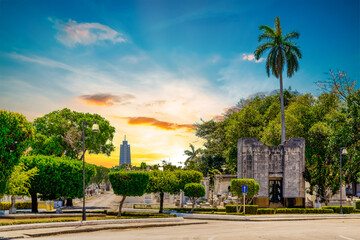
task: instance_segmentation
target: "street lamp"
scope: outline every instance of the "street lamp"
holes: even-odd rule
[[[343,214],[342,203],[342,155],[347,155],[347,151],[345,147],[341,147],[340,150],[340,214]]]
[[[83,143],[83,157],[82,155],[83,163],[83,204],[82,217],[82,221],[86,221],[86,217],[85,202],[85,125],[88,123],[94,123],[92,127],[92,132],[100,132],[99,127],[97,123],[92,121],[83,121],[82,123],[82,127],[83,135],[82,133]]]

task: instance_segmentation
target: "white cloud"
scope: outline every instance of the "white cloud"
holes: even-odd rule
[[[122,34],[107,26],[99,23],[78,23],[70,19],[66,22],[58,20],[53,21],[50,17],[49,20],[55,22],[55,27],[58,31],[55,37],[60,42],[65,45],[69,47],[73,47],[79,44],[88,45],[93,44],[99,41],[106,41],[104,40],[110,41],[113,43],[126,42],[126,40]]]
[[[258,63],[262,62],[266,59],[265,58],[261,58],[258,60],[256,60],[254,54],[248,54],[244,53],[243,55],[242,53],[242,60],[255,62]]]

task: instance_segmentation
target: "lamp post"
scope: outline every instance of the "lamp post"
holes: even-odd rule
[[[347,151],[345,147],[341,147],[340,150],[340,214],[343,214],[342,203],[342,155],[346,155],[347,153]]]
[[[85,202],[85,126],[87,123],[91,123],[94,121],[83,121],[82,124],[82,129],[83,147],[83,157],[82,155],[83,163],[83,204],[82,217],[82,221],[86,221],[86,217]],[[96,121],[95,121],[92,127],[92,132],[100,132],[98,124],[97,125]]]

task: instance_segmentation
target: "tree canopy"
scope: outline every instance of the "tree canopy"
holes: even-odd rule
[[[336,87],[329,85],[329,92],[324,92],[318,96],[307,94],[302,95],[289,89],[284,91],[284,101],[287,131],[288,138],[305,138],[306,142],[305,157],[305,180],[310,183],[309,193],[316,192],[324,202],[339,190],[339,147],[346,147],[349,154],[343,157],[343,179],[346,184],[357,181],[360,170],[360,108],[360,90],[355,88],[355,81],[348,80],[346,81],[349,86],[342,86],[343,81],[336,83]],[[267,145],[273,146],[281,143],[281,119],[279,99],[279,92],[269,96],[259,95],[252,98],[240,100],[235,111],[228,112],[222,121],[212,120],[196,124],[196,135],[205,140],[198,162],[193,168],[200,171],[205,175],[209,176],[210,170],[217,169],[221,172],[221,165],[226,164],[228,173],[235,174],[237,169],[237,142],[240,137],[255,137]],[[341,93],[346,98],[340,97]],[[335,80],[340,78],[335,76]]]
[[[33,133],[33,129],[31,125],[22,114],[10,112],[4,110],[0,110],[0,172],[0,194],[5,192],[6,183],[10,176],[14,168],[18,163],[21,156],[28,147],[28,142],[32,139]]]
[[[109,121],[97,114],[83,113],[69,110],[71,109],[63,108],[65,109],[54,111],[34,120],[34,126],[36,133],[35,138],[31,145],[32,149],[31,153],[35,155],[38,154],[47,155],[64,156],[80,160],[83,154],[82,141],[82,122],[88,122],[85,127],[85,152],[100,154],[98,153],[105,154],[109,156],[114,149],[114,145],[112,143],[115,131],[114,127],[110,125]],[[92,133],[91,128],[94,120],[96,121],[101,131],[97,133]]]
[[[53,200],[61,197],[74,198],[79,197],[77,198],[83,197],[83,184],[82,180],[83,176],[82,166],[83,166],[81,161],[51,156],[43,156],[39,155],[37,156],[29,156],[21,158],[21,162],[25,165],[26,170],[37,168],[38,172],[31,181],[30,184],[29,192],[32,198],[32,208],[33,212],[37,212],[37,194],[40,194],[40,198],[46,200]],[[94,165],[85,163],[85,182],[88,184],[97,171]]]
[[[147,192],[150,193],[159,193],[160,195],[160,206],[159,213],[163,212],[164,193],[175,194],[179,192],[178,183],[178,179],[173,171],[167,171],[169,170],[162,171],[158,170],[154,170],[149,173],[149,177],[150,177],[148,186],[147,187]]]
[[[127,196],[142,196],[146,191],[149,181],[149,173],[145,172],[128,172],[124,171],[110,172],[109,175],[109,179],[115,194],[117,195],[121,195],[122,197],[119,207],[119,211],[117,216],[121,217],[121,212],[122,206]]]

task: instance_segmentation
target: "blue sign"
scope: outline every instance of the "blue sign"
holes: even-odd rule
[[[242,193],[246,194],[247,192],[247,185],[243,185],[242,188]]]

